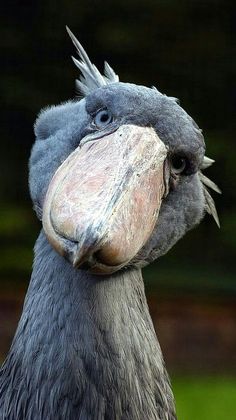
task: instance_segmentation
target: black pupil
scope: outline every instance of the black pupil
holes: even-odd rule
[[[185,167],[185,159],[181,157],[174,157],[172,160],[172,164],[175,169],[178,170],[179,170]]]
[[[105,123],[106,122],[107,122],[109,118],[109,114],[108,113],[104,111],[101,115],[100,117],[100,121]]]

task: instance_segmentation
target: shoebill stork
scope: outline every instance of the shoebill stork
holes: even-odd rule
[[[36,139],[30,159],[30,191],[37,215],[42,222],[42,230],[36,242],[33,270],[20,321],[7,358],[1,369],[0,386],[0,418],[10,420],[78,420],[155,420],[176,418],[173,395],[160,348],[147,305],[141,268],[164,254],[190,229],[199,223],[206,211],[210,212],[218,223],[217,213],[208,188],[219,189],[200,172],[211,164],[212,160],[204,156],[205,148],[202,132],[190,116],[180,107],[175,99],[162,94],[156,89],[122,82],[106,62],[104,77],[95,67],[74,35],[68,31],[81,59],[73,59],[82,74],[76,85],[83,97],[43,110],[36,121],[35,128]]]

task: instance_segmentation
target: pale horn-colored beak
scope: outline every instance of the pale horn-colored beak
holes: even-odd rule
[[[60,166],[51,180],[44,203],[43,212],[43,228],[50,243],[60,254],[67,257],[76,268],[86,262],[90,267],[91,271],[98,273],[110,273],[116,271],[127,264],[138,252],[149,238],[157,221],[159,211],[165,190],[163,171],[167,150],[164,144],[152,128],[132,125],[123,125],[114,132],[98,139],[89,138],[89,136],[82,140],[81,144]]]

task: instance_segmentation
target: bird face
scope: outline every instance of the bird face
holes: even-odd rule
[[[76,267],[86,268],[97,274],[112,273],[124,267],[135,265],[142,266],[163,254],[188,230],[200,221],[207,206],[199,171],[204,160],[205,145],[201,132],[194,122],[177,103],[174,99],[161,94],[155,89],[116,81],[93,89],[89,83],[90,91],[83,100],[70,102],[43,111],[35,124],[36,141],[32,151],[30,162],[30,189],[35,208],[42,221],[45,233],[52,246]],[[85,91],[86,78],[80,83]]]

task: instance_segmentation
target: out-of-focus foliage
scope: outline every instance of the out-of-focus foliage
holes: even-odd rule
[[[185,377],[173,378],[173,387],[176,399],[177,413],[179,419],[204,420],[208,419],[221,420],[227,419],[228,420],[235,420],[235,402],[236,382],[235,378],[225,377],[202,377]]]
[[[216,160],[216,164],[207,173],[223,189],[223,196],[215,197],[222,226],[219,231],[209,217],[194,231],[190,233],[163,259],[157,262],[146,275],[150,277],[156,271],[157,284],[178,287],[181,278],[181,288],[198,287],[204,292],[226,289],[231,293],[236,293],[232,278],[235,271],[236,227],[235,206],[236,190],[234,186],[236,177],[235,116],[236,92],[235,77],[236,63],[235,22],[236,14],[233,2],[222,0],[175,0],[129,0],[99,1],[85,0],[69,2],[65,0],[54,1],[36,0],[32,3],[24,1],[10,0],[4,3],[0,26],[2,46],[1,57],[1,95],[4,105],[1,112],[2,121],[0,127],[1,144],[0,163],[1,167],[0,190],[1,207],[0,222],[1,245],[0,272],[2,281],[18,277],[20,282],[29,277],[32,261],[32,249],[39,227],[32,212],[27,183],[27,162],[34,137],[32,127],[37,114],[42,107],[63,101],[74,96],[74,80],[78,74],[70,59],[70,55],[75,53],[65,29],[66,24],[74,31],[100,70],[105,59],[113,66],[123,81],[129,81],[150,86],[155,85],[166,94],[180,98],[181,104],[204,130],[207,146],[207,155]],[[172,268],[167,274],[165,267]]]

